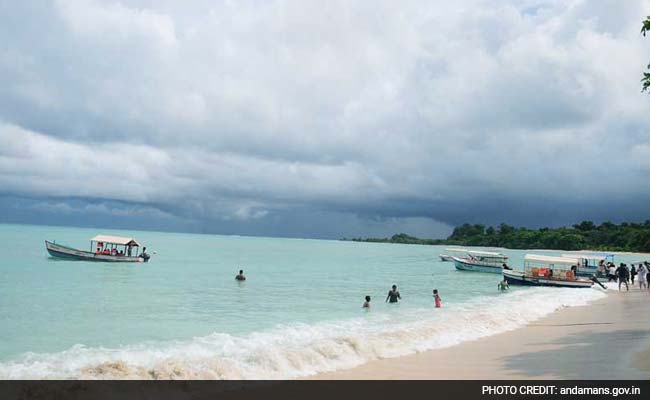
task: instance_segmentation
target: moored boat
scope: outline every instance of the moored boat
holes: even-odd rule
[[[480,272],[497,273],[501,273],[503,266],[507,261],[508,257],[501,253],[482,251],[468,251],[467,256],[462,258],[458,257],[453,257],[454,264],[456,269],[466,271]]]
[[[594,282],[593,280],[576,276],[577,262],[575,258],[545,256],[541,255],[527,254],[524,259],[524,264],[523,271],[504,269],[503,272],[504,279],[510,284],[515,285],[538,286],[560,287],[587,288],[593,286]]]
[[[577,275],[580,276],[589,277],[594,276],[603,278],[607,276],[607,269],[606,264],[610,262],[614,264],[614,254],[608,253],[597,253],[580,252],[574,253],[562,254],[562,257],[570,258],[574,258],[578,260],[577,267],[578,265],[578,271]]]
[[[440,254],[439,257],[441,261],[446,262],[454,262],[453,257],[455,257],[462,258],[466,256],[469,251],[468,249],[458,247],[451,247],[453,248],[448,248],[444,249],[444,253]]]
[[[125,237],[102,235],[98,235],[90,239],[90,251],[84,251],[45,240],[46,249],[52,257],[61,258],[72,260],[98,261],[105,262],[147,262],[150,257],[146,252],[146,247],[143,247],[142,253],[138,254],[140,245],[135,239]]]

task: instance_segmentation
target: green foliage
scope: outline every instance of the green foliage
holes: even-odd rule
[[[645,37],[647,32],[650,31],[650,16],[648,16],[643,22],[642,20],[642,25],[641,34]]]
[[[642,85],[642,92],[647,92],[650,87],[650,73],[646,72],[643,73],[643,78],[641,79]],[[650,65],[649,63],[647,67],[649,71],[650,69]]]
[[[642,85],[642,92],[647,92],[650,88],[650,73],[648,72],[644,72],[643,74],[643,78],[641,79]],[[650,16],[648,16],[642,23],[641,34],[645,37],[647,32],[650,32]],[[648,64],[647,68],[650,72],[650,64]]]
[[[470,246],[502,247],[516,249],[542,249],[575,250],[588,249],[606,251],[627,251],[650,252],[650,220],[642,223],[629,223],[625,222],[618,225],[608,222],[597,225],[590,221],[584,221],[571,227],[531,229],[522,227],[517,228],[503,223],[497,228],[476,224],[464,224],[455,228],[452,233],[446,240],[436,239],[421,239],[402,233],[394,235],[390,238],[350,239],[356,241],[390,243],[436,245],[442,244]]]

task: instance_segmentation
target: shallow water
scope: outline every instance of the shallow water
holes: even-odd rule
[[[456,271],[451,263],[439,262],[438,255],[444,247],[329,241],[106,230],[38,226],[0,225],[0,274],[0,378],[290,378],[357,365],[372,359],[401,355],[450,345],[515,328],[564,306],[581,305],[606,295],[599,289],[514,288],[504,295],[496,290],[500,275]],[[155,253],[147,264],[113,264],[50,259],[44,247],[44,239],[84,249],[89,245],[88,239],[98,233],[134,236]],[[404,300],[396,306],[383,303],[391,284],[397,284]],[[506,251],[512,265],[520,265],[526,251]],[[433,308],[432,288],[439,289],[444,308]],[[240,284],[233,279],[239,269],[243,268],[249,280]],[[360,308],[365,294],[373,297],[369,313]],[[616,261],[637,261],[618,256]]]

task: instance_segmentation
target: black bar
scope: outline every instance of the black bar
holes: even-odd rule
[[[650,393],[650,381],[556,381],[523,380],[519,381],[0,381],[0,398],[28,400],[88,399],[211,399],[234,400],[238,399],[333,400],[351,399],[360,400],[385,400],[481,399],[485,400],[506,398],[515,399],[646,399]]]

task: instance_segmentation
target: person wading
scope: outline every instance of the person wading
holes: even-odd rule
[[[238,281],[245,281],[246,279],[245,274],[244,276],[243,270],[239,270],[239,274],[237,275],[236,275],[235,279]]]
[[[399,300],[401,300],[401,296],[398,290],[396,285],[392,285],[391,289],[388,293],[386,300],[386,302],[393,303],[398,303]]]

